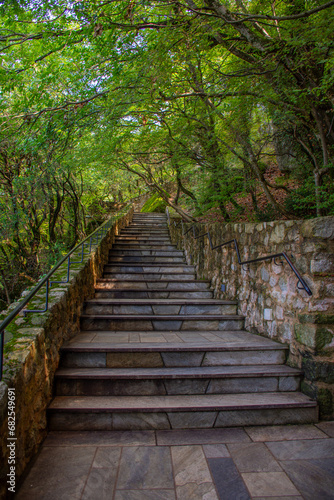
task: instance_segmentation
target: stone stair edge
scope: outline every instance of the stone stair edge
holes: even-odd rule
[[[101,278],[97,280],[96,279],[96,283],[103,282],[112,282],[110,283],[117,282],[131,282],[134,280],[127,280],[111,279],[113,280]],[[155,283],[169,283],[172,281],[168,280],[161,280],[147,279],[145,280],[136,280],[136,283],[140,282],[151,283],[151,282]],[[211,283],[211,281],[209,280],[197,280],[193,279],[195,280],[182,280],[182,283]]]
[[[72,342],[62,345],[60,352],[131,352],[129,353],[139,352],[210,352],[261,351],[283,350],[287,351],[289,347],[285,344],[278,344],[280,343],[252,345],[245,343],[212,343],[174,343],[149,343],[151,344],[137,342],[125,343],[112,343],[114,344],[99,342]]]
[[[182,314],[174,315],[144,314],[137,315],[125,314],[107,314],[92,313],[88,314],[81,314],[81,318],[88,319],[86,318],[95,319],[106,319],[131,321],[136,320],[149,320],[172,321],[179,321],[181,317],[183,321],[203,321],[212,320],[210,321],[219,320],[241,320],[245,319],[245,316],[239,315],[225,315],[221,314],[203,315],[190,315]]]
[[[208,293],[213,291],[209,289],[207,290],[189,289],[183,290],[170,288],[166,289],[159,288],[153,289],[155,288],[146,289],[136,288],[130,289],[132,288],[103,288],[95,287],[95,291],[99,293],[104,292],[108,293],[113,292],[136,292],[140,293],[145,292],[181,292],[196,292],[194,293],[203,292]]]
[[[191,298],[177,299],[152,299],[148,298],[140,299],[123,299],[113,298],[107,299],[95,298],[93,299],[89,299],[84,302],[84,304],[107,304],[142,305],[148,304],[159,305],[207,305],[212,305],[210,304],[219,305],[237,305],[239,301],[232,301],[217,299],[209,299],[205,298],[201,299],[196,298],[192,299]]]
[[[59,368],[55,374],[55,378],[65,378],[74,379],[78,378],[107,379],[123,380],[136,378],[147,379],[166,378],[170,379],[183,378],[232,378],[257,377],[288,376],[296,376],[302,374],[301,370],[284,365],[232,365],[234,366],[206,367],[187,367],[139,368]]]
[[[317,403],[302,393],[282,393],[245,393],[222,395],[189,395],[175,396],[171,395],[167,396],[143,396],[139,397],[133,396],[77,396],[74,398],[71,396],[59,396],[55,397],[48,409],[51,412],[60,412],[65,411],[83,412],[88,411],[93,413],[108,412],[122,412],[126,413],[135,411],[156,413],[160,411],[176,412],[195,411],[221,411],[259,409],[286,408],[316,407]]]

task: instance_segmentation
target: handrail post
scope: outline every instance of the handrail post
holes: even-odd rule
[[[26,318],[27,313],[43,313],[47,311],[48,310],[49,298],[49,279],[47,279],[46,282],[46,291],[45,306],[44,310],[37,310],[25,309],[24,308],[23,313]]]

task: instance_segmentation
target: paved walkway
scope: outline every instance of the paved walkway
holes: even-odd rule
[[[334,499],[334,422],[325,422],[315,425],[300,425],[199,430],[147,431],[50,432],[35,462],[32,466],[15,498],[19,500],[61,500],[90,499],[105,500],[246,500],[252,498],[259,500],[325,500]]]

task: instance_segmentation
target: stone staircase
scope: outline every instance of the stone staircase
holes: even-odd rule
[[[113,430],[201,428],[292,423],[308,423],[317,421],[317,404],[299,391],[301,372],[285,365],[288,348],[269,339],[243,331],[244,318],[237,314],[237,301],[214,300],[209,281],[196,280],[194,267],[186,264],[183,253],[175,248],[170,241],[166,218],[163,214],[147,214],[135,213],[131,224],[117,237],[102,279],[98,280],[95,298],[84,303],[80,333],[62,348],[60,367],[56,374],[56,395],[48,410],[50,430]]]

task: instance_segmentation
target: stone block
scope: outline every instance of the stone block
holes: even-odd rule
[[[313,255],[313,257],[311,261],[311,273],[323,275],[329,274],[330,276],[334,271],[334,257],[332,254],[323,252],[315,255]]]
[[[334,399],[333,394],[331,390],[327,388],[319,388],[317,397],[317,401],[319,405],[319,409],[320,417],[321,418],[327,419],[333,415],[334,409]]]
[[[112,424],[111,429],[116,431],[129,429],[134,430],[141,430],[170,429],[171,427],[166,413],[160,412],[153,413],[149,412],[142,412],[120,413],[116,412],[113,413]]]
[[[106,353],[101,352],[97,353],[91,352],[64,352],[62,358],[62,366],[67,367],[106,367]]]
[[[166,391],[162,380],[112,380],[97,380],[79,380],[77,383],[77,395],[88,396],[133,396],[165,395]]]
[[[215,428],[213,429],[190,429],[184,430],[162,431],[157,431],[157,441],[158,445],[176,446],[183,445],[206,444],[226,443],[241,442],[250,442],[250,438],[242,428]]]
[[[261,270],[261,277],[263,281],[268,282],[269,282],[270,278],[270,274],[269,273],[265,267],[262,267]]]
[[[305,237],[312,238],[327,239],[331,240],[334,239],[334,216],[326,216],[328,217],[323,217],[304,221],[300,227],[301,234]]]
[[[208,386],[209,380],[205,379],[174,379],[176,380],[165,379],[164,384],[166,391],[167,395],[188,394],[205,394],[207,386]]]
[[[320,351],[326,349],[326,346],[332,342],[333,338],[333,332],[329,329],[320,325],[307,323],[305,324],[295,324],[295,333],[297,341],[317,351]]]
[[[164,365],[161,355],[157,352],[147,353],[139,353],[125,352],[123,353],[107,353],[106,366],[109,368],[118,368],[137,367],[146,368],[153,367],[151,368],[163,367]]]
[[[207,390],[207,394],[227,394],[257,392],[272,392],[277,391],[278,386],[278,382],[277,377],[239,377],[241,378],[221,379],[212,379],[209,385]]]
[[[264,320],[271,321],[273,319],[273,315],[272,310],[273,309],[265,308],[263,312],[263,314]]]
[[[189,331],[208,330],[206,331],[214,330],[218,330],[219,322],[218,320],[203,320],[200,318],[197,320],[193,320],[185,321],[183,322],[181,330],[184,331]]]
[[[276,306],[275,315],[276,319],[279,320],[283,320],[284,318],[284,309],[280,306]]]
[[[312,423],[317,420],[317,412],[315,408],[298,408],[294,409],[272,409],[250,410],[237,411],[239,410],[223,411],[219,412],[218,418],[215,423],[215,427],[261,425],[294,424],[298,423],[299,424]]]
[[[51,413],[49,416],[49,430],[54,431],[81,431],[85,430],[96,431],[105,431],[112,430],[112,415],[107,413],[67,413],[63,413]]]
[[[219,321],[218,329],[219,331],[234,330],[242,330],[244,326],[244,319],[242,318],[239,320],[225,320]],[[210,329],[215,330],[216,328],[211,327],[213,328],[207,328]]]
[[[180,313],[181,306],[177,305],[153,305],[152,307],[154,314],[163,315],[176,315]]]
[[[298,318],[300,322],[301,323],[306,324],[304,323],[321,324],[333,324],[334,326],[334,314],[322,313],[319,312],[315,313],[298,314]]]
[[[284,392],[298,391],[300,388],[300,377],[287,376],[285,377],[279,377],[279,385],[278,390]]]
[[[203,352],[162,352],[161,355],[163,362],[164,366],[169,367],[182,367],[201,366],[202,361],[205,353]]]
[[[179,331],[181,328],[181,324],[183,329],[184,322],[180,321],[171,321],[165,320],[167,321],[159,320],[152,320],[153,328],[154,330],[159,331]],[[144,330],[147,328],[141,328]]]
[[[269,351],[262,351],[248,351],[246,357],[243,351],[217,352],[207,352],[203,360],[202,366],[218,366],[224,364],[228,366],[235,365],[246,365],[259,364],[257,365],[266,364],[280,364],[285,362],[285,350]]]
[[[168,416],[172,429],[192,429],[209,428],[213,428],[214,423],[217,416],[217,412],[213,411],[190,411],[188,412],[169,412]]]

